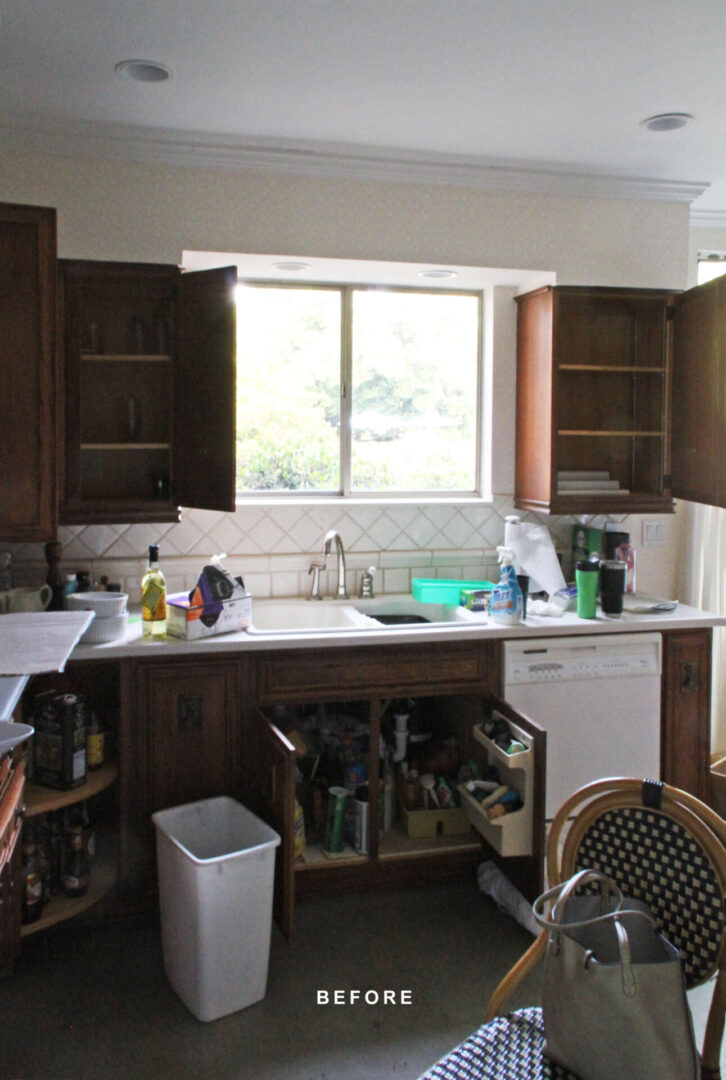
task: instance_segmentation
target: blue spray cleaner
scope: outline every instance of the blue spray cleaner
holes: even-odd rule
[[[523,595],[517,580],[514,564],[514,554],[510,549],[500,545],[497,549],[501,567],[499,583],[492,590],[490,605],[490,617],[508,625],[514,625],[522,622],[523,612]]]

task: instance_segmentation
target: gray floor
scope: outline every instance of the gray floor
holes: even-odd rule
[[[206,1025],[196,1020],[174,994],[164,977],[158,929],[152,920],[126,920],[104,927],[67,924],[27,940],[12,977],[0,983],[1,1016],[0,1080],[196,1080],[200,1077],[231,1080],[411,1080],[479,1025],[490,990],[532,940],[529,933],[497,910],[472,881],[358,896],[342,896],[307,902],[298,907],[296,938],[292,948],[273,930],[267,997],[251,1008]],[[413,1002],[410,1006],[317,1005],[317,990],[410,990]],[[537,976],[518,994],[518,1003],[532,1003],[537,997]]]
[[[163,971],[159,931],[153,919],[121,920],[109,926],[68,924],[27,939],[12,977],[0,982],[0,1080],[279,1080],[412,1080],[479,1025],[491,989],[532,940],[531,935],[506,915],[500,914],[472,881],[367,895],[332,897],[299,906],[296,939],[292,947],[273,929],[267,997],[260,1004],[206,1025],[194,1019],[170,988]],[[317,1005],[317,991],[324,990],[411,990],[411,1006]],[[712,985],[692,991],[691,1004],[699,1046]],[[512,1006],[539,1001],[539,973],[532,974],[512,999]]]

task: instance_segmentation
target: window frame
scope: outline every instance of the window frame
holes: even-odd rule
[[[485,427],[492,414],[485,411],[484,389],[485,379],[485,342],[484,338],[486,289],[389,285],[379,282],[373,283],[326,281],[285,281],[239,276],[237,285],[247,288],[335,291],[340,295],[340,373],[339,394],[340,416],[339,451],[339,476],[340,486],[338,490],[236,490],[236,505],[248,505],[252,503],[274,503],[335,501],[384,503],[407,502],[483,501],[485,497],[482,488],[484,475]],[[353,297],[355,292],[379,292],[383,291],[434,296],[443,294],[473,297],[477,302],[476,393],[475,413],[476,425],[474,445],[474,489],[437,491],[433,490],[395,491],[388,490],[366,491],[352,490],[352,414],[354,391],[352,383],[353,351]],[[491,429],[487,435],[491,441]]]
[[[726,251],[719,249],[700,249],[697,251],[696,266],[696,281],[697,285],[707,284],[711,280],[726,273]],[[715,264],[723,266],[722,273],[708,277],[702,281],[700,279],[700,268],[702,264],[707,265],[713,265]]]

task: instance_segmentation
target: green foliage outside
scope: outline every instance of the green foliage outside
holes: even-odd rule
[[[433,298],[429,295],[357,290],[354,294],[352,449],[353,490],[363,491],[470,490],[474,487],[477,320],[476,300],[468,297]],[[237,461],[238,491],[338,491],[340,458],[340,292],[336,289],[243,288],[239,304]]]

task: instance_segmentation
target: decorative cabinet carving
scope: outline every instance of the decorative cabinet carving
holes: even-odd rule
[[[707,803],[709,796],[710,720],[711,680],[710,676],[712,636],[711,630],[672,631],[664,635],[663,651],[662,714],[661,739],[662,779],[693,794]]]
[[[122,842],[122,876],[127,879],[142,878],[149,874],[152,853],[148,842],[153,830],[151,814],[160,809],[224,794],[240,797],[242,723],[240,666],[238,660],[190,659],[127,662],[122,677],[121,787]]]

